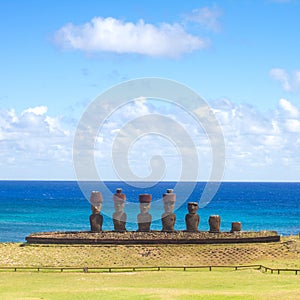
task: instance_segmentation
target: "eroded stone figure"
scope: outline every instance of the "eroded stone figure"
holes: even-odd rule
[[[139,196],[140,208],[140,212],[137,217],[138,223],[138,231],[146,232],[150,231],[151,221],[152,223],[152,217],[150,213],[149,215],[150,206],[151,208],[152,195],[148,194],[140,194]]]
[[[240,232],[242,230],[242,226],[241,222],[232,222],[232,225],[231,232]]]
[[[209,219],[210,230],[208,230],[212,233],[216,233],[220,232],[220,225],[221,219],[219,215],[211,215]]]
[[[91,232],[100,232],[102,231],[103,217],[100,213],[102,206],[103,198],[102,200],[102,195],[101,193],[97,191],[94,191],[91,193],[90,200],[92,212],[92,213],[90,216],[90,224]]]
[[[196,202],[189,202],[188,205],[188,209],[189,213],[185,215],[186,229],[188,231],[193,232],[197,232],[200,221],[200,217],[197,213],[198,207],[198,203]]]
[[[169,232],[174,231],[174,227],[176,220],[176,215],[173,213],[175,205],[176,199],[176,194],[174,194],[172,189],[168,189],[167,191],[168,192],[163,194],[164,209],[164,213],[162,215],[162,231]]]
[[[124,211],[125,203],[126,199],[126,195],[122,193],[122,189],[121,188],[117,188],[116,192],[113,196],[114,205],[115,211],[113,214],[112,219],[113,217],[114,229],[115,231],[122,232],[126,231],[126,222],[127,216],[125,212]]]

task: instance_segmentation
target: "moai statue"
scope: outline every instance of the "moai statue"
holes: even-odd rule
[[[152,199],[152,195],[150,194],[140,194],[139,196],[140,208],[140,212],[137,217],[138,221],[138,231],[147,232],[151,231],[150,230],[150,226],[152,221],[152,217],[149,213],[150,208]]]
[[[173,213],[175,205],[176,199],[176,194],[174,194],[172,189],[168,189],[167,191],[168,192],[163,194],[164,208],[165,211],[162,215],[162,231],[169,232],[170,232],[174,231],[174,227],[176,220],[176,215]]]
[[[114,229],[115,231],[122,232],[126,231],[126,222],[127,216],[125,212],[124,211],[125,203],[126,199],[126,195],[122,193],[122,189],[117,187],[116,192],[113,196],[113,197],[115,212],[114,211],[112,218],[113,216]]]
[[[94,191],[91,193],[90,200],[92,212],[92,213],[90,216],[90,222],[91,232],[100,232],[102,231],[103,217],[100,213],[102,206],[103,198],[102,200],[102,195],[101,193],[97,191]]]
[[[209,232],[214,233],[219,233],[220,231],[220,225],[221,219],[219,215],[211,215],[209,219],[209,222],[210,228]]]
[[[241,222],[232,222],[232,225],[231,232],[240,232],[242,230],[242,226]]]
[[[198,203],[196,202],[189,202],[188,205],[188,209],[189,213],[185,215],[186,229],[188,231],[193,232],[197,232],[200,221],[200,217],[197,213],[198,207]]]

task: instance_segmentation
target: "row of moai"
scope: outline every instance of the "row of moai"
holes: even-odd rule
[[[176,220],[176,216],[173,211],[175,206],[176,196],[172,189],[168,189],[166,193],[163,194],[164,212],[161,217],[162,225],[162,232],[170,232],[175,231],[174,228]],[[126,197],[121,188],[117,188],[116,192],[113,196],[114,205],[115,211],[112,216],[114,227],[114,231],[121,232],[126,232],[126,222],[127,216],[125,212],[124,212]],[[151,206],[152,198],[151,194],[139,194],[140,212],[137,217],[138,227],[137,231],[144,232],[149,232],[152,220],[152,216],[149,212]],[[101,192],[93,191],[91,194],[90,201],[92,209],[92,213],[90,216],[90,224],[92,232],[102,232],[103,217],[100,213],[103,201]],[[197,232],[200,221],[200,217],[197,213],[198,209],[198,202],[188,202],[188,214],[185,215],[186,231],[191,232]],[[211,215],[209,218],[209,224],[210,228],[209,232],[214,233],[220,233],[220,227],[221,219],[219,215]],[[241,231],[241,222],[232,222],[231,232],[237,232]]]

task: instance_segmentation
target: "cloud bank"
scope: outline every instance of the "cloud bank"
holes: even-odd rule
[[[227,99],[213,100],[210,104],[222,128],[226,146],[226,159],[225,180],[290,181],[300,180],[300,109],[287,99],[282,98],[278,102],[278,106],[268,113],[262,113],[250,105],[236,105]],[[0,142],[1,146],[0,161],[2,171],[0,179],[32,178],[49,179],[62,178],[63,174],[68,174],[68,179],[74,179],[72,171],[72,147],[75,128],[67,129],[68,125],[59,117],[49,116],[46,106],[29,108],[18,114],[13,110],[0,110]],[[95,153],[96,162],[104,175],[108,179],[114,179],[111,162],[112,156],[111,150],[114,139],[122,127],[135,118],[153,113],[159,113],[181,123],[194,141],[198,151],[200,164],[200,180],[208,180],[211,164],[211,154],[209,142],[204,132],[191,118],[189,114],[183,112],[177,107],[151,103],[142,98],[137,101],[118,110],[108,119],[102,127],[96,142]],[[128,157],[130,166],[135,174],[146,177],[150,171],[150,161],[153,156],[160,155],[164,158],[167,166],[166,179],[170,180],[180,178],[180,154],[174,143],[162,136],[156,135],[142,136],[132,146]],[[189,149],[183,149],[182,155],[189,156]],[[166,127],[163,121],[159,126]]]
[[[210,103],[213,110],[222,128],[226,146],[226,169],[225,180],[288,181],[300,180],[300,155],[298,150],[300,145],[300,112],[298,108],[285,98],[278,101],[278,106],[271,111],[263,114],[253,107],[248,105],[236,105],[227,99],[221,99]],[[99,161],[104,161],[111,149],[113,141],[121,127],[131,120],[138,116],[153,113],[159,113],[169,117],[182,124],[195,142],[199,154],[201,180],[208,180],[211,166],[211,151],[209,143],[204,132],[189,116],[184,114],[177,109],[162,106],[158,109],[145,102],[138,102],[139,104],[128,107],[116,112],[102,129],[101,136],[97,145],[97,154]],[[165,160],[169,171],[167,179],[175,179],[173,175],[178,174],[179,160],[179,154],[175,146],[166,139],[163,143],[160,137],[155,136],[151,138],[144,136],[133,145],[128,157],[134,170],[142,176],[146,176],[150,171],[150,161],[152,156],[156,154],[161,155]],[[189,156],[189,149],[185,149],[182,154]],[[164,127],[164,122],[158,125]]]
[[[7,110],[5,109],[0,110],[0,143],[1,147],[0,158],[0,163],[2,170],[1,179],[32,178],[39,179],[39,177],[46,178],[50,175],[52,167],[57,168],[60,163],[68,162],[71,167],[71,155],[72,138],[71,133],[68,129],[63,129],[60,123],[60,117],[52,117],[46,114],[48,109],[46,106],[38,106],[33,108],[29,108],[23,111],[18,115],[14,109]],[[53,174],[60,178],[56,168]],[[62,169],[62,174],[65,172]]]
[[[205,48],[209,45],[208,39],[203,39],[188,33],[183,26],[177,23],[171,24],[167,23],[163,23],[157,26],[149,23],[145,23],[142,19],[135,23],[122,21],[111,17],[106,18],[96,17],[90,21],[82,25],[75,25],[71,23],[67,24],[55,32],[55,40],[56,44],[63,48],[74,50],[79,50],[87,52],[110,52],[120,54],[136,54],[155,57],[165,57],[176,58],[186,53]]]
[[[259,180],[292,181],[300,179],[300,155],[298,151],[300,144],[300,126],[299,109],[286,99],[280,99],[277,108],[266,114],[261,113],[251,106],[245,105],[236,105],[225,99],[212,103],[215,113],[221,124],[225,137],[227,157],[227,172],[228,178],[236,180],[242,178],[250,180]]]

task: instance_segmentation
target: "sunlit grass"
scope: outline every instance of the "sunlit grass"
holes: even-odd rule
[[[281,267],[300,268],[300,239],[297,237],[289,237],[278,243],[256,244],[202,245],[123,245],[98,246],[84,245],[26,245],[15,243],[0,243],[0,266],[32,266],[83,267],[87,267],[144,266],[205,265],[229,265],[252,264],[265,264],[272,267]]]
[[[265,299],[295,299],[300,296],[299,286],[300,282],[300,276],[284,274],[286,275],[265,274],[257,270],[244,270],[240,271],[224,270],[216,270],[212,272],[205,270],[197,271],[157,271],[102,273],[42,273],[32,272],[28,273],[18,272],[12,272],[0,273],[0,299],[18,299],[22,298],[37,299],[153,299]]]
[[[275,268],[285,268],[300,269],[300,237],[286,237],[280,243],[260,244],[200,245],[142,245],[120,246],[56,245],[26,245],[15,243],[0,243],[0,268],[4,266],[17,267],[17,271],[0,270],[0,299],[165,299],[295,299],[300,298],[300,274],[295,276],[295,272],[265,273],[260,270],[250,269],[234,270],[234,268],[214,268],[210,272],[208,267],[204,269],[187,269],[186,271],[166,268],[156,272],[157,268],[125,272],[120,268],[138,266],[142,267],[157,266],[231,265],[260,264]],[[30,267],[57,267],[57,270],[41,269],[39,273],[35,270],[20,270],[19,266]],[[84,267],[114,267],[113,272],[89,269],[87,273],[82,272]],[[80,270],[59,270],[65,267],[80,267]]]

